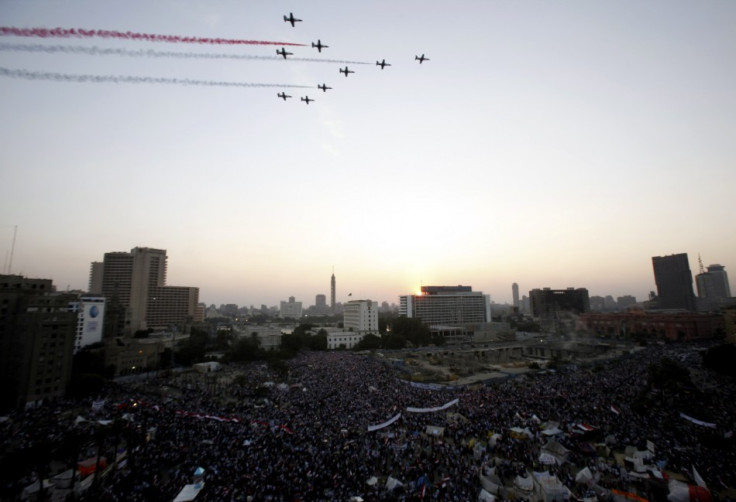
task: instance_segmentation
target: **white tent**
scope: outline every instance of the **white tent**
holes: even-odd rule
[[[521,491],[527,493],[531,493],[534,487],[533,480],[529,477],[522,477],[517,475],[514,481],[514,486]]]
[[[484,489],[481,489],[481,491],[478,497],[478,501],[481,502],[495,502],[496,498],[496,497],[488,492]]]
[[[576,483],[587,485],[590,485],[594,480],[593,475],[589,468],[585,467],[578,472],[575,478]]]
[[[570,498],[570,490],[555,476],[545,472],[534,472],[534,480],[538,486],[542,496],[541,498],[542,502],[547,502],[567,500]]]

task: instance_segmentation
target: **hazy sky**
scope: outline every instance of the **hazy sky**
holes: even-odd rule
[[[536,287],[587,287],[592,295],[633,295],[642,300],[654,286],[651,257],[686,252],[695,275],[700,252],[705,265],[719,263],[736,276],[736,1],[634,0],[599,1],[497,0],[446,2],[375,0],[368,2],[309,1],[75,1],[3,0],[0,4],[0,25],[21,28],[76,28],[308,44],[287,49],[295,60],[276,57],[277,45],[206,45],[93,38],[0,37],[0,247],[7,272],[14,226],[18,227],[11,272],[52,279],[59,288],[87,288],[90,261],[100,261],[105,253],[143,246],[167,249],[169,258],[168,285],[198,286],[203,303],[273,304],[292,296],[310,306],[316,294],[329,294],[329,279],[334,267],[340,301],[358,297],[392,302],[423,285],[470,285],[500,302],[511,301],[511,284],[517,281],[523,294]],[[246,87],[46,80],[50,73],[273,84],[285,87]],[[246,56],[238,59],[154,56],[147,51]],[[293,28],[281,18],[290,12],[304,20]],[[321,53],[308,46],[319,39],[330,46]],[[344,60],[355,73],[347,77],[338,72]],[[391,66],[382,71],[374,62],[385,58]],[[294,97],[284,102],[275,96],[281,90]],[[424,53],[430,60],[420,65],[413,57]],[[315,87],[322,82],[333,88],[325,93]],[[22,69],[35,80],[15,78]],[[306,95],[317,100],[307,105],[298,99]]]

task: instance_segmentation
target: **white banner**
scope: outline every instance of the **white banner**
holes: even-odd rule
[[[716,428],[716,424],[702,421],[689,416],[683,413],[680,413],[680,417],[681,417],[695,424],[711,428]]]
[[[392,424],[396,421],[401,417],[401,413],[399,413],[393,417],[385,422],[377,425],[369,425],[368,428],[368,432],[370,432],[384,428]]]
[[[457,398],[443,405],[438,407],[428,408],[421,408],[407,407],[406,411],[412,413],[428,413],[432,412],[441,411],[453,406],[459,402],[459,398]]]

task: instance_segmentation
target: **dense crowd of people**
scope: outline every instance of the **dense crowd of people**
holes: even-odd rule
[[[400,378],[394,365],[385,358],[343,352],[305,352],[289,362],[288,378],[281,379],[264,363],[225,367],[220,373],[179,373],[115,387],[106,397],[81,403],[58,403],[55,408],[32,409],[2,424],[3,443],[32,447],[42,437],[44,441],[60,441],[73,429],[84,439],[78,458],[107,452],[111,469],[75,499],[87,501],[127,501],[173,500],[199,466],[205,470],[204,485],[196,501],[347,501],[356,496],[365,500],[477,500],[481,489],[480,476],[488,465],[506,483],[537,470],[551,472],[580,499],[591,486],[576,484],[575,475],[585,466],[596,474],[600,487],[638,493],[648,499],[660,497],[651,486],[612,456],[629,446],[652,451],[657,467],[692,484],[695,467],[716,498],[728,488],[736,487],[736,451],[733,437],[736,388],[732,382],[720,382],[704,392],[686,388],[688,402],[677,402],[683,396],[648,386],[648,367],[666,357],[704,376],[697,345],[654,345],[612,360],[464,387],[444,388],[414,385]],[[544,423],[557,423],[561,432],[553,437],[570,452],[563,464],[542,463],[539,453],[551,437],[542,433]],[[682,417],[693,409],[715,424],[715,429]],[[582,446],[605,442],[609,455]],[[512,429],[530,431],[529,436],[514,435]],[[125,451],[116,462],[114,450]],[[387,479],[397,484],[388,490]]]

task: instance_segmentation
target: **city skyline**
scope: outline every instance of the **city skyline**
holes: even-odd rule
[[[650,258],[687,252],[694,274],[696,258],[736,270],[731,187],[736,186],[736,151],[730,134],[736,127],[736,3],[656,0],[649,2],[479,2],[431,4],[420,1],[292,5],[284,2],[182,3],[34,0],[2,3],[0,13],[7,28],[79,28],[168,35],[283,42],[291,56],[277,56],[280,45],[222,46],[96,38],[40,38],[0,35],[0,163],[0,242],[5,272],[52,280],[59,289],[87,289],[89,264],[107,252],[142,246],[168,250],[168,284],[197,286],[205,304],[274,305],[292,296],[308,304],[316,294],[330,295],[329,274],[337,275],[336,301],[361,298],[392,303],[426,285],[470,285],[498,303],[511,303],[513,282],[524,296],[535,288],[587,288],[591,296],[634,296],[642,302],[656,287]],[[226,87],[175,84],[176,80],[268,84],[277,87]],[[74,76],[125,76],[117,82],[74,82]],[[282,19],[290,12],[303,21],[292,27]],[[326,47],[320,52],[310,45],[319,39]],[[346,66],[355,74],[337,73]]]

